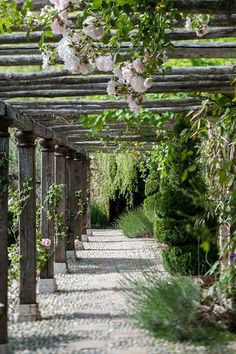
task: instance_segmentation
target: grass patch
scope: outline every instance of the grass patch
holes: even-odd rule
[[[117,228],[123,231],[124,235],[130,238],[145,237],[151,236],[153,233],[153,226],[152,213],[148,211],[144,210],[143,206],[138,208],[124,213],[115,221],[114,225],[116,229]]]
[[[197,342],[205,345],[217,343],[224,343],[236,339],[235,335],[224,330],[214,323],[202,319],[202,308],[200,304],[201,298],[201,287],[193,281],[191,277],[180,277],[176,279],[168,280],[161,280],[154,274],[144,276],[143,280],[128,280],[128,284],[124,288],[128,289],[125,293],[131,306],[131,314],[137,326],[146,330],[155,337],[173,341],[186,341]]]

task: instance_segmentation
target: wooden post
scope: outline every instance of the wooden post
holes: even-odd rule
[[[75,191],[76,213],[74,225],[75,245],[75,250],[79,250],[83,249],[82,236],[82,210],[83,212],[82,203],[81,193],[82,187],[82,167],[83,155],[79,153],[75,153],[74,166],[74,175]]]
[[[54,277],[54,230],[53,209],[53,205],[49,205],[49,203],[45,200],[50,187],[54,184],[54,146],[51,139],[40,139],[39,142],[41,146],[41,211],[41,223],[40,227],[41,231],[42,239],[46,239],[50,240],[51,244],[48,248],[49,257],[45,266],[40,273],[40,277],[38,285],[38,291],[41,293],[51,293],[56,291],[56,283]],[[46,215],[50,212],[51,218]]]
[[[88,171],[87,166],[87,160],[86,156],[83,156],[81,166],[81,192],[82,212],[81,216],[82,230],[82,241],[88,241],[87,232],[87,175]]]
[[[0,117],[0,353],[4,354],[8,352],[8,343],[7,316],[8,300],[7,302],[8,280],[7,282],[8,274],[8,258],[7,251],[8,229],[8,178],[9,156],[9,137],[8,128],[11,123],[10,119],[7,117]]]
[[[74,243],[75,239],[74,226],[76,214],[76,207],[75,184],[75,164],[74,160],[75,154],[74,150],[68,149],[67,153],[66,162],[66,185],[67,187],[66,202],[67,218],[66,216],[67,228],[67,250],[66,252],[67,256],[75,256],[75,247]]]
[[[19,189],[22,201],[21,204],[21,213],[19,221],[20,259],[20,291],[19,312],[18,321],[32,321],[40,318],[38,307],[36,300],[36,208],[35,173],[35,147],[34,142],[35,138],[31,132],[17,130],[16,134],[18,150]]]
[[[56,234],[55,239],[56,246],[55,244],[54,267],[54,274],[63,273],[67,273],[66,252],[66,147],[59,145],[55,145],[55,183],[59,185],[63,185],[64,187],[62,193],[60,204],[57,211],[61,216],[61,223],[60,227],[64,230],[60,230],[64,233],[64,235]]]
[[[86,209],[87,225],[86,224],[87,230],[87,234],[89,235],[93,234],[91,232],[91,200],[90,196],[91,192],[91,188],[90,184],[91,180],[91,172],[90,159],[88,156],[86,159],[87,170],[86,187],[86,195],[87,193],[86,201],[87,205]]]

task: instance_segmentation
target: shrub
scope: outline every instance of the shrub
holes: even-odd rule
[[[192,235],[187,231],[187,227],[188,221],[186,220],[179,220],[167,218],[157,218],[154,222],[154,234],[158,241],[159,241],[166,244],[171,246],[180,245],[184,244],[188,242],[192,239]]]
[[[159,201],[159,194],[157,193],[155,194],[150,196],[145,199],[144,203],[144,207],[145,211],[149,211],[152,210],[154,214],[156,214],[158,209]]]
[[[150,210],[149,216],[147,211],[145,211],[143,207],[139,207],[139,208],[129,211],[126,212],[119,217],[114,226],[119,229],[122,229],[125,236],[132,238],[152,235],[153,229],[153,224],[151,220],[151,216],[152,212]]]
[[[126,295],[131,306],[132,317],[138,326],[148,331],[156,337],[172,340],[187,340],[199,337],[202,338],[207,335],[204,329],[201,328],[197,320],[197,316],[200,299],[200,287],[196,284],[188,277],[182,277],[168,281],[159,279],[154,273],[141,280],[128,280],[128,290]]]
[[[157,176],[158,172],[152,172],[148,177],[146,180],[145,185],[145,195],[148,197],[158,192],[159,189],[160,179],[158,175]]]
[[[190,245],[170,247],[167,248],[162,251],[163,263],[166,270],[171,274],[192,275],[196,275],[205,274],[212,266],[218,258],[217,247],[213,245],[210,247],[210,251],[207,253],[200,247],[196,244],[190,244]]]
[[[102,209],[97,203],[93,202],[91,205],[91,223],[93,228],[102,228],[107,226],[108,222],[108,221],[107,217],[105,213]]]

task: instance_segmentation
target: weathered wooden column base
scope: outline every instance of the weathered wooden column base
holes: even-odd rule
[[[38,281],[37,288],[37,292],[40,293],[53,293],[57,291],[57,287],[56,280],[53,278],[49,278],[41,279],[41,277]]]
[[[0,344],[0,354],[11,354],[12,352],[11,348],[10,348],[9,344]]]
[[[68,272],[68,267],[67,262],[54,262],[54,274],[67,274]]]
[[[41,318],[41,317],[39,309],[37,302],[36,304],[20,304],[18,308],[18,313],[17,322],[30,322],[38,320],[42,319]]]

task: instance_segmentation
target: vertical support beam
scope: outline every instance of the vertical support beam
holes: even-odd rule
[[[8,352],[8,341],[7,318],[7,311],[8,307],[7,294],[8,288],[7,284],[8,272],[8,263],[7,244],[8,236],[7,232],[8,228],[8,186],[9,152],[9,137],[8,128],[11,123],[10,119],[7,117],[0,117],[0,353],[4,354]]]
[[[82,241],[88,241],[87,233],[86,229],[87,231],[87,175],[88,171],[87,166],[87,160],[86,156],[83,156],[81,164],[81,197],[82,211],[81,215],[82,231]]]
[[[67,228],[67,240],[66,255],[69,256],[74,256],[75,254],[75,249],[74,240],[75,242],[74,226],[76,214],[76,208],[75,185],[75,165],[74,161],[75,153],[72,149],[68,149],[67,153],[66,162],[66,183],[67,189],[66,202],[67,218],[66,216]]]
[[[36,202],[35,169],[35,146],[34,142],[35,138],[31,132],[21,131],[17,130],[16,133],[18,152],[19,187],[20,195],[23,196],[21,206],[21,213],[19,223],[20,255],[20,289],[19,314],[18,321],[32,321],[40,318],[38,307],[36,300]]]
[[[64,230],[66,235],[66,147],[59,145],[55,145],[55,183],[59,185],[59,184],[64,186],[59,207],[57,212],[61,215],[61,223],[60,227]],[[57,234],[55,236],[55,240],[56,246],[55,244],[54,267],[54,274],[62,273],[67,273],[66,252],[66,236],[62,236]]]
[[[78,250],[83,249],[82,238],[82,213],[83,209],[81,204],[82,204],[81,192],[82,190],[82,165],[83,157],[84,156],[79,153],[75,153],[74,166],[74,173],[75,193],[76,213],[74,225],[75,245],[75,249]]]
[[[40,227],[41,231],[42,239],[50,239],[51,244],[48,251],[49,257],[45,265],[44,269],[41,270],[40,277],[38,285],[38,291],[41,293],[51,293],[56,291],[56,282],[54,278],[54,222],[53,217],[49,218],[47,214],[53,215],[53,205],[49,205],[49,203],[45,200],[48,193],[49,189],[54,183],[54,146],[51,139],[40,139],[39,142],[41,146],[41,223]]]
[[[86,201],[87,205],[86,210],[87,224],[86,226],[87,230],[87,234],[90,235],[91,235],[91,195],[90,197],[91,192],[91,188],[90,184],[91,178],[91,168],[90,163],[91,161],[89,157],[87,157],[86,160],[87,170],[86,187],[86,195],[87,193]]]

